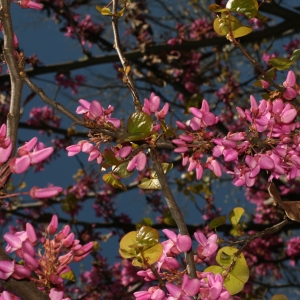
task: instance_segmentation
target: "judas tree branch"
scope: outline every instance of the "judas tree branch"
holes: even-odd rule
[[[10,0],[0,0],[1,10],[0,12],[1,16],[1,22],[3,29],[4,41],[3,54],[4,58],[9,70],[10,75],[11,89],[10,109],[7,118],[7,135],[11,138],[13,149],[15,149],[17,137],[20,114],[21,98],[23,83],[22,79],[20,75],[20,70],[14,55],[15,51],[14,46],[14,33],[10,13]]]
[[[274,26],[272,26],[260,31],[254,32],[242,38],[243,45],[251,43],[258,43],[267,38],[280,38],[284,35],[286,36],[300,32],[300,13],[287,9],[275,3],[265,4],[261,7],[261,11],[278,16],[284,19],[284,21]],[[199,40],[185,40],[180,44],[173,46],[164,43],[147,47],[143,50],[139,49],[125,52],[124,57],[128,60],[135,61],[147,55],[154,54],[160,54],[165,52],[169,52],[173,50],[182,51],[207,47],[214,46],[223,46],[231,42],[221,37],[216,37],[214,38]],[[30,77],[43,74],[54,73],[61,73],[72,70],[84,68],[100,64],[119,62],[119,56],[116,54],[108,54],[92,57],[87,57],[72,61],[26,69],[26,74]],[[0,82],[9,81],[9,74],[4,74],[0,76]]]

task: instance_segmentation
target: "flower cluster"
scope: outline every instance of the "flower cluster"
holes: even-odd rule
[[[189,279],[187,274],[182,274],[180,270],[180,265],[176,257],[190,249],[192,244],[190,237],[186,235],[176,234],[168,229],[164,229],[163,232],[169,239],[163,242],[163,254],[155,266],[162,279],[167,281],[166,286],[168,294],[166,295],[164,291],[158,286],[152,286],[146,291],[140,291],[134,293],[135,298],[139,300],[153,299],[158,300],[190,299],[196,295],[200,295],[200,299],[206,299],[227,300],[231,296],[224,286],[224,278],[219,274],[215,275],[208,272],[197,272],[198,278]],[[211,235],[208,239],[200,231],[193,234],[200,245],[197,248],[197,255],[195,255],[195,262],[200,263],[211,256],[215,255],[218,246],[216,242],[217,238],[216,234]],[[150,282],[156,280],[154,273],[149,269],[137,272],[138,275],[144,277],[145,281]]]
[[[28,125],[35,127],[39,127],[43,125],[49,125],[53,127],[59,127],[60,125],[61,118],[55,114],[55,110],[54,109],[47,106],[43,106],[45,107],[35,107],[31,109],[30,114],[30,118],[27,122]]]
[[[81,75],[76,75],[73,79],[70,75],[62,74],[64,73],[60,73],[55,76],[55,78],[56,84],[65,88],[71,88],[72,92],[72,94],[76,94],[78,93],[78,89],[76,89],[86,82],[86,80],[85,76]]]
[[[212,142],[213,132],[207,132],[206,128],[214,125],[218,122],[218,118],[210,110],[207,101],[203,99],[201,109],[191,107],[190,111],[194,116],[189,122],[189,126],[179,121],[176,122],[179,128],[185,131],[185,134],[179,135],[179,139],[173,139],[172,141],[177,147],[174,152],[182,154],[182,165],[185,166],[189,162],[188,171],[196,170],[196,176],[199,181],[202,176],[204,168],[207,168],[213,171],[216,176],[220,177],[222,173],[220,165],[214,157],[208,156],[205,163],[202,162],[202,158],[212,149]],[[189,156],[190,151],[191,155]]]
[[[62,300],[64,293],[64,282],[63,277],[68,273],[71,277],[72,271],[68,265],[72,262],[79,262],[88,255],[92,250],[94,243],[91,242],[82,246],[79,240],[76,240],[74,233],[70,233],[70,226],[66,225],[61,231],[56,234],[58,227],[58,220],[56,215],[53,216],[50,223],[46,229],[46,237],[39,239],[43,247],[43,251],[39,250],[37,253],[34,247],[38,245],[38,239],[34,228],[30,223],[26,223],[26,231],[21,231],[14,233],[5,233],[4,238],[7,243],[6,252],[11,253],[15,252],[18,257],[22,259],[24,263],[20,264],[15,261],[1,261],[0,266],[0,278],[5,280],[11,276],[16,279],[22,279],[27,278],[35,282],[39,289],[49,294],[50,299],[54,300]],[[52,240],[49,236],[55,234]],[[32,271],[36,277],[32,277]],[[70,299],[65,297],[65,300]]]
[[[89,47],[92,47],[94,41],[95,42],[96,42],[98,37],[103,33],[104,29],[104,28],[103,24],[95,24],[92,19],[92,15],[86,15],[86,17],[82,20],[78,22],[78,18],[76,18],[76,26],[68,26],[65,28],[66,32],[64,35],[68,37],[74,38],[77,37],[79,38],[82,45],[84,45],[87,43]]]

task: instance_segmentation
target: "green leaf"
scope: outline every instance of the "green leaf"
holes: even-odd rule
[[[132,265],[134,266],[141,267],[145,269],[149,267],[148,266],[153,264],[157,262],[160,258],[163,252],[163,245],[159,243],[152,247],[142,252],[133,260]],[[145,261],[146,259],[146,263]]]
[[[148,137],[149,135],[149,133],[142,132],[144,133],[137,133],[133,134],[129,133],[130,134],[125,134],[121,136],[117,139],[117,143],[122,143],[126,142],[139,141],[144,139]]]
[[[275,294],[275,296],[274,294],[270,300],[288,300],[287,296],[286,296],[283,294]]]
[[[159,234],[158,230],[155,229],[148,226],[144,226],[137,231],[136,239],[139,247],[142,246],[147,246],[147,248],[151,247],[156,244],[159,243]]]
[[[129,117],[127,125],[127,129],[129,133],[133,134],[142,133],[147,134],[148,137],[151,133],[153,126],[153,124],[150,116],[147,114],[143,112],[135,112]]]
[[[162,163],[163,172],[166,174],[167,173],[171,170],[172,170],[173,166],[173,164],[172,163],[168,164],[169,163]],[[155,179],[158,178],[157,173],[153,170],[151,170],[150,173],[151,178]]]
[[[216,33],[222,36],[223,36],[227,35],[230,31],[230,28],[233,32],[237,29],[242,26],[242,24],[238,19],[233,16],[229,15],[224,16],[220,17],[219,17],[214,20],[214,22],[213,26]],[[230,27],[229,24],[229,19],[230,21]]]
[[[142,219],[142,221],[145,225],[150,226],[154,225],[153,224],[153,222],[151,218],[146,218],[146,217]]]
[[[111,10],[110,12],[110,8],[106,7],[102,7],[98,5],[96,5],[96,7],[97,11],[101,13],[103,15],[112,15]]]
[[[299,59],[300,55],[300,49],[296,49],[295,51],[294,49],[292,56],[291,54],[290,60],[295,61]]]
[[[241,217],[244,214],[245,210],[241,207],[237,207],[233,209],[229,214],[229,219],[232,225],[236,225],[238,224]]]
[[[61,274],[60,273],[60,277],[62,277],[64,279],[74,282],[76,282],[76,278],[75,273],[71,270],[68,271],[68,272]]]
[[[259,20],[265,23],[268,21],[268,17],[267,17],[263,15],[258,11],[255,17]]]
[[[258,5],[257,0],[231,0],[227,2],[226,8],[236,12],[240,13],[244,15],[248,18],[253,18],[257,15],[258,9]]]
[[[127,7],[124,7],[121,11],[117,12],[116,15],[118,17],[122,17],[124,15],[125,9]]]
[[[273,58],[268,61],[272,66],[278,70],[284,70],[290,68],[294,61],[286,58],[280,57],[275,57],[277,58]]]
[[[103,178],[104,182],[105,182],[109,184],[113,187],[115,188],[119,188],[125,190],[126,192],[127,188],[126,186],[122,184],[120,180],[116,179],[116,177],[114,177],[112,173],[107,173],[109,174],[104,174],[102,178]]]
[[[245,36],[251,33],[252,32],[252,28],[248,26],[242,26],[233,31],[234,38],[237,38]]]
[[[104,159],[108,164],[113,165],[118,165],[119,161],[118,160],[115,156],[114,152],[110,149],[105,149],[103,155]]]
[[[231,271],[229,272],[224,281],[224,284],[226,288],[230,293],[232,295],[236,294],[242,290],[244,286],[244,284],[248,281],[249,277],[249,269],[246,261],[242,253],[237,259],[234,255],[238,250],[237,248],[227,246],[220,249],[216,257],[216,261],[223,267],[223,275],[225,270],[230,266],[235,257],[236,261]]]
[[[133,172],[134,171],[128,171],[127,168],[129,161],[127,162],[125,162],[113,168],[112,172],[116,175],[122,178],[126,178],[130,176]]]
[[[210,5],[209,5],[208,9],[212,12],[216,12],[214,13],[228,11],[228,9],[224,8],[223,8],[220,6],[216,4],[212,4]]]
[[[159,180],[160,179],[148,179],[146,178],[142,180],[141,184],[138,185],[139,188],[144,189],[152,189],[161,190],[161,186]]]
[[[220,216],[214,219],[209,223],[209,227],[212,229],[216,228],[226,223],[226,216]]]
[[[135,256],[136,254],[136,248],[134,247],[137,243],[136,237],[137,233],[136,231],[132,231],[128,233],[121,239],[120,243],[120,247],[119,251],[120,255],[124,258],[131,258]]]

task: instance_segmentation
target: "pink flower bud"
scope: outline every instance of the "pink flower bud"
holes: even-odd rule
[[[4,280],[8,279],[11,275],[13,273],[14,269],[15,262],[14,261],[10,261],[2,260],[0,262],[0,278]]]
[[[49,234],[53,234],[57,231],[58,225],[58,219],[56,215],[53,215],[50,223],[46,230],[47,233]]]
[[[55,196],[59,194],[63,190],[62,187],[54,186],[43,188],[39,188],[35,186],[36,187],[32,187],[30,191],[30,195],[33,199],[37,199],[50,198]]]
[[[37,238],[36,233],[34,228],[31,224],[27,222],[26,225],[26,232],[29,240],[31,244],[35,246],[37,243]]]
[[[11,172],[15,174],[20,174],[25,172],[30,166],[31,160],[29,156],[30,155],[26,155],[19,158],[12,158],[9,163]]]
[[[127,167],[128,172],[129,171],[132,171],[135,167],[138,171],[142,171],[145,168],[147,160],[147,158],[145,154],[141,151],[131,159]]]

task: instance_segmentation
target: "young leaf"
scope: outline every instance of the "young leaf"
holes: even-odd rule
[[[74,282],[76,282],[76,278],[75,273],[71,270],[68,271],[68,272],[61,274],[60,273],[60,277],[62,277],[64,279]]]
[[[240,254],[235,263],[233,267],[224,280],[224,284],[226,288],[230,293],[232,295],[236,294],[242,290],[244,286],[244,284],[248,281],[249,277],[249,269],[246,261],[243,255],[244,254]],[[230,266],[235,256],[233,255],[239,250],[236,248],[227,246],[220,249],[216,257],[216,261],[224,268],[223,271]]]
[[[159,180],[157,179],[150,179],[144,178],[146,179],[142,180],[141,184],[138,185],[139,188],[146,189],[152,189],[161,190],[161,186]]]
[[[127,187],[121,183],[121,181],[116,178],[116,177],[111,174],[113,173],[107,173],[109,174],[104,174],[102,178],[103,178],[104,181],[112,186],[112,187],[117,188],[124,189],[122,190],[127,190]]]
[[[248,18],[254,18],[257,14],[258,9],[258,5],[257,0],[231,0],[227,2],[226,8],[232,10],[230,11],[235,11],[244,15]]]
[[[127,162],[125,162],[115,167],[113,167],[112,172],[116,175],[122,178],[126,178],[130,176],[133,172],[134,171],[128,171],[127,168],[129,161]]]
[[[215,218],[209,223],[209,227],[212,229],[216,228],[226,223],[226,216],[220,216],[216,218]]]
[[[136,248],[134,247],[137,243],[136,237],[137,233],[136,231],[132,231],[128,233],[121,239],[120,243],[120,247],[119,251],[120,255],[124,258],[131,258],[135,256],[136,254]]]
[[[277,57],[275,58],[271,58],[269,61],[269,62],[272,66],[278,70],[284,70],[290,68],[294,61],[286,58],[281,57]]]
[[[275,296],[274,294],[270,300],[288,300],[287,296],[286,296],[283,294],[275,294]]]
[[[157,262],[160,258],[163,252],[163,245],[159,243],[146,250],[141,252],[132,262],[133,267],[134,266],[141,267],[145,269],[149,267],[148,266],[153,264]]]
[[[110,149],[105,149],[103,155],[104,159],[108,164],[113,165],[118,165],[119,161],[118,160],[115,156],[114,152]]]
[[[146,246],[147,248],[151,247],[156,244],[159,243],[159,234],[158,230],[155,229],[148,226],[143,226],[142,228],[137,231],[136,239],[139,246]]]
[[[147,134],[148,137],[152,131],[153,125],[152,121],[149,115],[143,112],[135,112],[130,116],[128,120],[127,127],[128,132],[132,134],[143,133]]]
[[[246,35],[247,35],[252,32],[252,28],[248,26],[242,26],[233,31],[234,38],[237,38],[242,37]]]
[[[245,210],[241,207],[237,207],[233,209],[229,214],[229,219],[232,225],[236,225],[238,224],[241,217],[244,214]]]
[[[230,16],[224,16],[216,18],[213,25],[214,29],[218,35],[224,36],[226,35],[230,32],[230,28],[233,32],[234,31],[240,27],[242,26],[242,24],[238,19],[233,16],[229,15]],[[230,27],[229,24],[229,19],[230,21]]]
[[[165,174],[169,172],[171,169],[172,171],[173,165],[171,162],[170,164],[166,163],[162,163],[162,167]],[[151,177],[152,179],[157,178],[157,175],[155,171],[153,170],[150,171]]]
[[[294,49],[292,56],[291,54],[290,60],[295,61],[297,61],[299,59],[300,55],[300,49],[296,49],[295,51]]]

